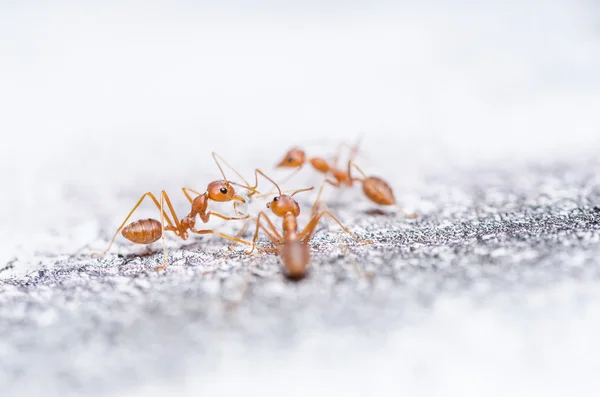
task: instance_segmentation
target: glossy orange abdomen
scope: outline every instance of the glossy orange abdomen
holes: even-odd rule
[[[382,179],[378,177],[369,177],[364,179],[362,187],[365,194],[369,199],[378,204],[383,205],[392,205],[397,204],[392,190],[390,186]]]
[[[144,219],[133,222],[122,229],[122,235],[130,241],[139,244],[150,244],[158,240],[162,235],[162,230],[161,223],[154,219]]]

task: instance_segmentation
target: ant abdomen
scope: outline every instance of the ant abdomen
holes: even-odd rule
[[[362,184],[363,190],[366,196],[371,200],[377,204],[382,205],[392,205],[397,204],[391,187],[381,178],[372,176],[365,178]]]
[[[143,219],[131,223],[122,229],[122,235],[128,240],[134,243],[141,244],[150,244],[161,238],[162,234],[162,226],[159,220],[152,219]]]
[[[285,268],[287,277],[291,279],[301,279],[306,275],[307,269],[310,263],[310,248],[305,242],[297,241],[289,241],[282,245],[280,252]]]

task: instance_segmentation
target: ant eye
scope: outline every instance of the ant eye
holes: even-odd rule
[[[223,194],[227,194],[228,191],[227,188],[223,187],[220,189],[220,192]]]
[[[279,197],[276,197],[272,200],[274,201],[278,201],[279,199]]]
[[[287,160],[288,163],[291,163],[295,160],[291,157],[288,157]]]

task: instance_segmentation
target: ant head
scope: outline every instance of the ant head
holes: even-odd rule
[[[306,160],[306,156],[304,151],[298,148],[294,148],[289,150],[278,165],[275,167],[280,168],[297,168],[303,165]]]
[[[227,202],[233,200],[244,202],[245,201],[241,196],[237,195],[233,186],[229,182],[224,180],[214,181],[209,184],[207,189],[208,197],[211,200],[219,202]]]
[[[280,195],[275,197],[269,202],[266,205],[275,215],[281,217],[285,216],[289,211],[295,216],[299,216],[300,212],[300,208],[298,204],[291,196],[285,195]]]
[[[275,197],[272,201],[267,203],[267,208],[270,208],[273,213],[277,216],[283,217],[289,212],[295,216],[299,216],[300,212],[300,208],[297,202],[292,198],[295,194],[308,191],[313,190],[313,187],[308,188],[295,190],[291,195],[283,195],[280,191],[280,195]]]

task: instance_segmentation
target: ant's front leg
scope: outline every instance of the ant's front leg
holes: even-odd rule
[[[210,216],[214,216],[225,220],[242,220],[249,219],[251,215],[247,215],[240,217],[231,217],[220,214],[215,212],[210,211],[204,214],[199,214],[200,218],[205,223],[209,222]]]
[[[277,230],[272,222],[268,216],[264,211],[261,211],[255,220],[256,223],[256,227],[252,242],[252,246],[251,250],[246,253],[251,254],[254,250],[258,237],[259,229],[263,230],[267,236],[275,246],[280,246],[284,241],[282,236]],[[263,217],[267,223],[269,228],[266,227],[260,222]]]

